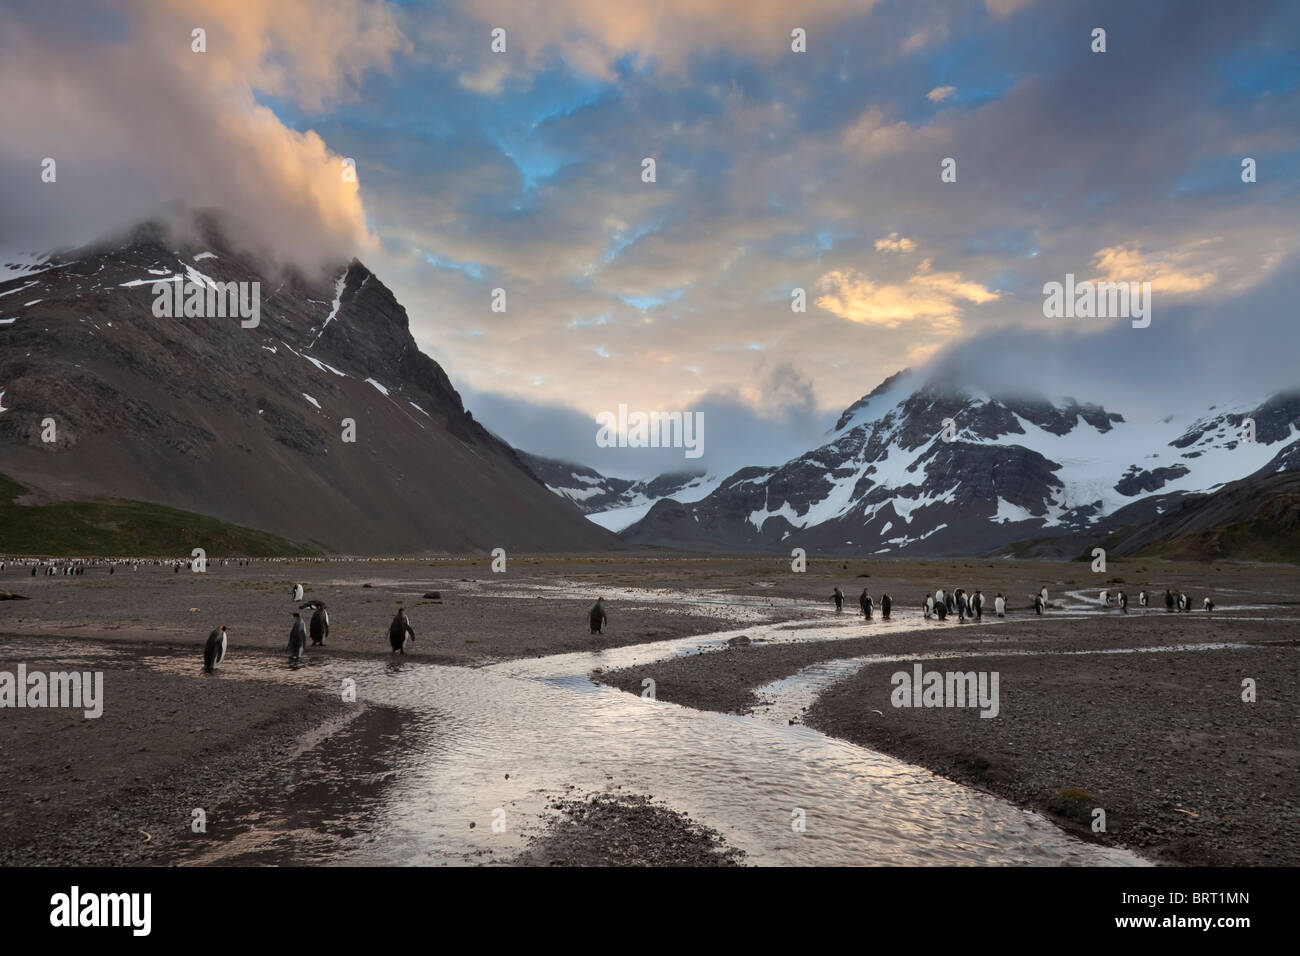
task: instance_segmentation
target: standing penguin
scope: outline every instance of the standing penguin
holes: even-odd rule
[[[1206,597],[1203,602],[1204,610],[1209,612],[1214,610],[1215,606],[1214,602],[1208,597]]]
[[[954,592],[950,589],[945,593],[945,601],[946,613],[951,614],[956,612],[956,604]]]
[[[211,632],[206,642],[204,650],[204,672],[210,673],[214,671],[215,667],[223,662],[227,647],[227,639],[226,626],[223,625]]]
[[[957,588],[954,593],[960,621],[964,622],[968,612],[968,601],[965,593],[963,589]]]
[[[300,660],[307,643],[307,636],[299,613],[293,612],[294,621],[291,631],[288,644],[291,662]]]
[[[310,622],[309,628],[312,644],[323,646],[324,640],[329,634],[329,620],[327,611],[323,604],[316,607]]]
[[[869,594],[868,589],[864,587],[859,600],[860,607],[864,618],[869,620],[872,618],[873,602]]]
[[[842,611],[844,596],[840,587],[836,586],[832,595],[832,598],[835,604],[837,613]]]
[[[1048,602],[1049,598],[1048,592],[1047,588],[1044,586],[1040,588],[1039,595],[1045,608]]]
[[[923,604],[924,618],[929,620],[934,612],[935,604],[933,596],[926,594]]]
[[[1165,604],[1167,612],[1172,612],[1174,608],[1174,598],[1170,590],[1166,588],[1165,595]]]
[[[892,601],[889,595],[887,593],[882,596],[881,604],[882,618],[889,621],[892,607]]]
[[[940,621],[945,620],[948,612],[946,603],[941,601],[935,603],[935,611]]]
[[[995,597],[994,607],[996,615],[1001,618],[1005,616],[1005,598],[999,591]]]
[[[1120,608],[1123,613],[1127,613],[1128,599],[1126,593],[1121,591],[1118,600]]]
[[[1139,605],[1142,607],[1146,607],[1148,604],[1148,598],[1146,590],[1142,590],[1139,594]]]
[[[1035,596],[1035,601],[1034,603],[1036,614],[1041,615],[1043,614],[1045,605],[1045,600],[1041,592]]]
[[[1179,592],[1177,599],[1177,604],[1179,612],[1187,612],[1190,608],[1190,601],[1185,593]]]
[[[1111,602],[1109,590],[1102,590],[1100,593],[1100,599],[1103,606],[1109,606]]]
[[[293,600],[300,601],[303,599],[304,591],[302,583],[295,583],[292,595]]]
[[[395,617],[390,625],[389,632],[390,645],[393,653],[404,653],[408,642],[414,640],[415,636],[404,609],[399,608]]]
[[[607,622],[607,617],[603,603],[603,597],[598,597],[596,604],[592,606],[589,612],[589,616],[590,632],[594,634],[602,633],[602,628]]]
[[[977,621],[982,621],[982,614],[984,605],[984,601],[981,590],[977,590],[972,602],[972,607]]]
[[[945,604],[945,595],[943,589],[941,588],[936,590],[934,597],[934,601],[936,606]]]

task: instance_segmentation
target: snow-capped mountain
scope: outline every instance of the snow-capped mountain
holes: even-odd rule
[[[926,378],[923,372],[903,371],[845,410],[824,445],[778,467],[741,469],[697,502],[660,501],[621,535],[630,543],[714,549],[805,547],[810,551],[878,555],[981,555],[1032,537],[1103,534],[1105,517],[1158,493],[1164,505],[1154,505],[1148,519],[1180,495],[1205,492],[1253,474],[1295,469],[1300,462],[1300,391],[1146,421],[1070,398],[1043,399],[991,394]],[[1254,419],[1255,441],[1243,440],[1243,421]]]
[[[668,498],[684,502],[697,501],[718,485],[721,477],[699,472],[679,472],[665,473],[649,480],[639,480],[606,476],[589,467],[519,451],[520,457],[552,492],[572,502],[595,523],[613,531],[619,531],[642,518],[657,501]]]
[[[441,552],[487,549],[584,550],[618,546],[618,541],[547,491],[510,448],[473,420],[441,366],[418,350],[405,311],[376,275],[355,259],[319,277],[278,269],[227,241],[213,218],[199,217],[194,240],[181,240],[148,223],[118,241],[45,257],[5,258],[7,274],[0,277],[0,473],[61,500],[106,496],[150,502],[216,517],[326,550],[368,554]],[[159,313],[160,289],[199,290],[195,302],[228,283],[259,289],[257,322],[200,309]],[[176,541],[177,554],[203,542]]]

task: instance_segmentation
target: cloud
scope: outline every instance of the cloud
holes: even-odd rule
[[[164,204],[220,208],[234,221],[255,222],[258,236],[247,238],[275,249],[280,257],[308,266],[374,249],[357,183],[343,180],[341,158],[313,130],[289,128],[254,93],[286,97],[308,110],[353,93],[352,86],[367,70],[384,68],[403,44],[383,6],[358,0],[335,0],[324,5],[298,0],[268,4],[122,2],[112,6],[122,35],[108,40],[96,36],[104,12],[74,7],[57,23],[0,13],[0,128],[0,243],[20,241],[38,248],[82,242],[163,213]],[[56,160],[57,181],[41,184],[39,162],[47,156]],[[193,52],[190,32],[197,24],[205,28],[207,52]]]
[[[523,4],[515,0],[463,0],[459,11],[484,26],[482,46],[487,49],[488,28],[506,28],[509,48],[522,49],[530,65],[537,66],[549,51],[558,53],[577,69],[608,80],[617,76],[616,62],[628,56],[640,66],[653,62],[670,73],[685,73],[693,55],[717,50],[770,60],[791,54],[791,31],[798,26],[807,31],[809,54],[819,47],[826,49],[836,24],[849,17],[865,17],[876,0],[826,0],[792,9],[788,0],[556,0]]]
[[[698,459],[685,459],[681,448],[601,448],[595,442],[598,426],[594,416],[601,411],[616,411],[617,401],[597,407],[590,413],[560,403],[542,402],[490,392],[463,389],[465,403],[479,421],[508,442],[527,451],[582,464],[619,477],[648,478],[667,472],[703,469],[725,476],[745,466],[780,464],[821,443],[840,409],[819,407],[810,378],[786,362],[772,366],[761,365],[755,372],[752,389],[721,388],[704,392],[691,401],[667,406],[630,403],[630,411],[690,411],[704,414],[703,456]]]
[[[1094,266],[1100,270],[1100,279],[1115,282],[1150,282],[1153,293],[1189,294],[1205,290],[1216,283],[1218,276],[1213,270],[1195,271],[1197,259],[1204,262],[1205,243],[1196,243],[1189,247],[1156,255],[1144,255],[1139,248],[1126,246],[1109,247],[1099,250],[1093,260]]]
[[[910,252],[916,248],[916,242],[906,237],[900,237],[898,232],[891,232],[888,237],[876,240],[874,248],[879,252]]]
[[[985,0],[986,9],[996,18],[1006,18],[1030,5],[1034,0]]]
[[[960,330],[961,302],[980,304],[996,301],[1000,295],[975,282],[964,280],[958,272],[933,272],[930,259],[926,259],[904,283],[877,284],[854,270],[834,271],[822,277],[821,286],[828,292],[815,301],[818,306],[850,322],[897,328],[903,323],[922,322],[936,332],[951,335]]]
[[[930,90],[926,98],[935,103],[941,103],[951,96],[958,89],[954,86],[941,86]]]
[[[950,131],[942,127],[914,127],[903,121],[889,122],[882,109],[876,106],[870,106],[845,130],[843,141],[845,150],[858,162],[868,162],[888,155],[921,149],[950,139]]]

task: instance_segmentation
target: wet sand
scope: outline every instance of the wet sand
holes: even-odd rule
[[[209,832],[221,830],[221,803],[313,737],[334,732],[361,712],[323,695],[254,682],[188,679],[152,671],[113,668],[105,674],[112,703],[98,719],[85,719],[81,710],[55,709],[4,710],[0,733],[5,772],[0,777],[0,865],[151,865],[172,862],[180,842],[190,835],[194,808],[205,810]],[[22,658],[29,670],[107,669],[106,661],[61,655],[58,659]],[[0,641],[0,670],[14,671],[15,662]]]
[[[728,846],[718,833],[693,821],[686,815],[658,805],[642,795],[595,794],[585,799],[558,800],[549,808],[562,814],[543,835],[532,839],[528,848],[512,861],[517,866],[742,866],[744,854]]]
[[[11,863],[325,863],[356,828],[330,814],[330,805],[382,805],[410,714],[380,706],[347,704],[318,689],[199,673],[202,641],[217,622],[229,625],[231,659],[253,667],[282,668],[296,580],[331,608],[332,633],[325,647],[307,650],[312,664],[328,660],[391,661],[384,632],[398,604],[407,607],[417,634],[410,661],[475,667],[562,653],[595,653],[729,630],[782,626],[781,643],[698,653],[600,676],[638,694],[643,676],[655,676],[658,699],[735,713],[763,712],[760,689],[817,662],[874,654],[955,654],[1294,637],[1296,610],[1277,607],[1219,617],[1136,615],[1118,624],[1013,613],[1009,624],[934,626],[925,631],[875,636],[849,612],[863,583],[892,593],[900,609],[937,580],[984,587],[987,601],[1000,586],[1022,610],[1041,582],[1052,592],[1099,583],[1084,564],[812,561],[807,574],[792,574],[786,558],[652,557],[512,559],[507,575],[491,575],[486,559],[361,564],[344,562],[214,567],[202,575],[156,567],[44,579],[17,568],[0,572],[0,587],[30,598],[0,605],[0,669],[89,667],[98,646],[112,648],[113,706],[96,722],[75,711],[22,711],[23,719],[0,722],[0,750],[17,756],[0,792],[0,861]],[[1296,845],[1295,654],[1295,648],[1260,650],[1261,658],[1180,653],[1129,668],[1096,658],[1069,658],[1073,684],[1063,690],[1056,657],[1003,660],[1003,715],[962,728],[943,724],[974,715],[941,710],[892,711],[872,698],[893,666],[866,670],[823,693],[806,722],[827,732],[901,757],[1071,822],[1075,807],[1053,807],[1051,794],[1074,787],[1102,800],[1111,817],[1107,839],[1135,846],[1171,862],[1293,862]],[[577,814],[564,803],[551,808],[567,841],[591,838],[589,863],[602,845],[623,846],[627,862],[696,864],[735,861],[683,832],[667,842],[681,855],[636,854],[609,834],[690,826],[630,804]],[[1218,600],[1280,604],[1297,592],[1300,574],[1288,568],[1124,565],[1112,569],[1134,597],[1139,584],[1201,588],[1213,581]],[[1233,720],[1218,710],[1191,708],[1218,674],[1238,661],[1260,672],[1261,700],[1249,720]],[[1085,748],[1079,741],[1119,725],[1144,739],[1177,736],[1173,713],[1199,730],[1200,747],[1153,757],[1140,747]],[[605,635],[589,634],[584,613],[597,593],[606,596],[610,620]],[[300,772],[313,778],[302,801],[277,799],[277,782]],[[131,661],[158,654],[180,656],[173,673],[139,668]],[[548,864],[569,860],[542,836],[527,859]],[[194,806],[208,809],[209,839],[192,838],[188,816]],[[1144,696],[1127,675],[1169,683],[1171,694]],[[1160,815],[1170,793],[1198,818],[1176,814],[1173,830]],[[837,618],[826,599],[837,582],[851,603]],[[1088,710],[1067,714],[1069,695],[1092,697]],[[1192,843],[1176,843],[1189,821],[1199,828]],[[504,862],[503,852],[463,862]],[[872,709],[897,718],[885,725]],[[440,590],[441,604],[422,596]]]
[[[628,566],[616,575],[596,573],[578,581],[592,598],[573,598],[534,590],[540,584],[555,585],[569,571],[566,562],[532,566],[520,558],[507,574],[493,575],[485,562],[284,563],[210,568],[202,574],[146,565],[136,572],[94,569],[79,577],[34,577],[21,568],[0,571],[0,586],[30,598],[0,605],[0,634],[121,641],[189,649],[200,658],[207,635],[221,623],[229,628],[229,650],[286,648],[295,610],[307,621],[312,613],[297,606],[313,599],[326,603],[332,628],[325,644],[331,653],[389,654],[387,630],[399,606],[406,609],[416,637],[407,654],[427,662],[459,665],[602,647],[616,647],[719,630],[722,609],[709,605],[670,608],[635,600],[613,600],[601,590],[617,581],[635,587],[642,577]],[[586,614],[597,595],[609,601],[608,624],[601,635],[590,634]],[[293,583],[306,584],[302,602],[291,599]],[[441,602],[422,596],[431,590],[441,593]]]

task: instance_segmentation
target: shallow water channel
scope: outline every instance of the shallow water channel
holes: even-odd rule
[[[458,864],[509,860],[548,819],[547,803],[557,796],[610,789],[645,794],[717,830],[753,864],[1050,865],[1146,865],[1129,851],[1083,843],[1037,815],[893,758],[797,725],[700,711],[642,698],[591,682],[589,672],[713,649],[741,633],[756,641],[825,640],[845,637],[851,614],[820,624],[766,623],[700,636],[600,651],[518,660],[474,668],[437,666],[406,660],[333,659],[316,650],[295,670],[273,656],[231,654],[214,679],[271,680],[339,693],[346,678],[355,682],[357,700],[380,706],[381,719],[360,718],[342,732],[301,744],[289,770],[252,785],[218,812],[241,817],[228,839],[202,841],[183,861],[197,863]],[[194,660],[167,654],[145,656],[145,666],[199,678]],[[917,612],[902,611],[879,631],[930,626]],[[791,825],[797,814],[806,822],[802,833]]]

